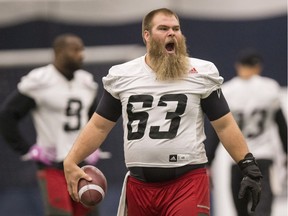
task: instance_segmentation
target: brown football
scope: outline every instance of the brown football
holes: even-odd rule
[[[79,194],[80,201],[84,206],[89,207],[95,206],[103,200],[107,191],[107,182],[106,178],[102,172],[97,168],[91,165],[87,165],[80,168],[83,169],[85,173],[89,175],[92,179],[90,182],[84,179],[80,179],[78,183],[78,196]]]

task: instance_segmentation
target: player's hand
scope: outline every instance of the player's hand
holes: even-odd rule
[[[254,212],[260,200],[261,190],[261,178],[263,177],[259,168],[255,160],[255,159],[251,153],[248,153],[243,160],[241,160],[238,164],[241,170],[244,177],[243,178],[241,182],[240,190],[239,191],[238,198],[240,199],[244,198],[247,193],[251,193],[252,197],[252,204],[251,211]]]
[[[240,199],[244,198],[246,193],[250,191],[252,196],[252,204],[251,211],[254,212],[258,203],[259,203],[261,194],[261,185],[260,180],[254,180],[247,176],[246,176],[242,179],[238,197]]]
[[[40,162],[47,165],[51,165],[52,163],[56,158],[56,149],[52,147],[50,148],[46,147],[46,148],[36,144],[34,144],[25,155],[24,155],[20,158],[25,161],[30,160],[32,160]]]
[[[65,177],[67,184],[67,188],[69,193],[71,197],[74,201],[79,202],[78,187],[78,183],[81,178],[83,178],[87,180],[88,181],[92,181],[92,178],[83,171],[76,163],[70,162],[66,159],[65,159],[63,164],[64,166],[64,171]]]

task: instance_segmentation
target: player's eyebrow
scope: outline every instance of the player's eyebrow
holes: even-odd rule
[[[157,29],[165,28],[170,29],[170,28],[175,29],[180,29],[180,25],[175,25],[171,26],[165,25],[161,24],[163,25],[159,25],[158,24]]]

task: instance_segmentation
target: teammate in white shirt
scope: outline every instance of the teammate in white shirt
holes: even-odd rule
[[[81,204],[72,200],[68,193],[63,170],[63,161],[80,131],[96,109],[98,84],[93,79],[93,75],[88,72],[81,69],[84,55],[84,46],[82,41],[78,36],[71,34],[59,35],[54,41],[53,46],[55,56],[53,64],[37,68],[33,70],[21,79],[15,91],[7,99],[2,106],[0,116],[0,127],[2,135],[15,151],[23,154],[22,159],[27,160],[36,160],[39,167],[39,171],[38,175],[40,182],[46,209],[46,215],[64,215],[82,216],[87,214],[91,209],[84,208]],[[18,129],[18,124],[22,118],[29,114],[31,113],[37,136],[36,143],[32,146],[27,142]],[[96,163],[100,153],[96,151],[87,158],[85,162]]]
[[[259,199],[261,173],[254,161],[254,157],[249,151],[245,141],[230,112],[220,87],[223,80],[214,64],[203,60],[188,57],[185,40],[181,32],[178,16],[169,9],[163,8],[149,12],[143,20],[142,29],[142,36],[147,49],[146,55],[123,64],[114,66],[110,69],[108,75],[103,80],[105,91],[95,113],[80,134],[64,162],[64,170],[70,194],[74,200],[79,201],[77,193],[77,184],[80,178],[92,179],[76,165],[100,146],[121,115],[123,119],[125,163],[129,171],[127,182],[124,186],[123,195],[127,205],[119,207],[118,215],[124,214],[141,216],[154,215],[210,215],[209,190],[209,180],[205,166],[207,159],[203,143],[205,139],[203,118],[205,113],[210,119],[224,145],[245,174],[245,178],[242,183],[241,192],[252,189],[255,208]],[[245,167],[243,161],[247,162]]]
[[[237,76],[223,84],[222,89],[231,111],[248,143],[249,148],[255,156],[260,169],[263,175],[261,196],[262,198],[255,212],[254,216],[270,216],[272,207],[273,197],[273,192],[271,186],[271,168],[274,160],[280,157],[278,149],[282,147],[279,141],[279,134],[283,145],[283,150],[287,153],[287,124],[281,108],[280,87],[276,81],[267,77],[260,76],[263,68],[263,60],[261,55],[255,50],[251,48],[247,48],[240,52],[235,65]],[[251,215],[247,206],[248,201],[245,199],[238,200],[237,194],[242,176],[236,164],[231,167],[231,184],[234,201],[238,216],[246,216]]]

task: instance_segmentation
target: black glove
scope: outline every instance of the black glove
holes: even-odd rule
[[[263,177],[259,168],[252,153],[248,153],[243,160],[239,161],[238,164],[241,170],[244,177],[243,178],[241,182],[240,191],[239,189],[238,199],[242,199],[248,191],[252,194],[252,206],[251,211],[254,212],[256,208],[256,207],[260,200],[261,190],[261,178]]]

